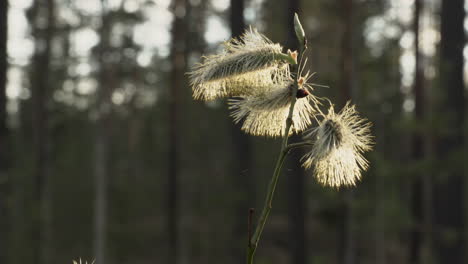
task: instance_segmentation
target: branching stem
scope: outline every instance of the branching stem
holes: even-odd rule
[[[299,142],[297,143],[292,143],[287,145],[287,150],[289,151],[296,148],[304,147],[308,147],[313,146],[313,143],[311,142]]]
[[[298,88],[299,69],[299,65],[295,64],[292,71],[295,75],[295,80],[293,88],[291,92],[292,99],[286,124],[279,156],[276,163],[273,175],[268,186],[268,188],[264,206],[253,235],[247,246],[247,264],[253,264],[254,256],[263,230],[271,210],[274,194],[281,170],[283,166],[286,157],[290,150],[304,143],[299,143],[288,145],[289,134],[292,126],[292,119],[295,105],[297,100],[296,96]],[[302,55],[305,47],[301,44],[299,54]]]

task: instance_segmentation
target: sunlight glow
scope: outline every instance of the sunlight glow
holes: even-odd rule
[[[89,95],[95,93],[96,90],[98,85],[96,80],[93,78],[82,78],[78,83],[76,87],[76,92],[81,95]]]
[[[124,94],[121,91],[117,90],[115,91],[114,91],[111,98],[113,103],[117,105],[121,105],[124,102],[125,98]]]
[[[139,7],[139,1],[135,0],[126,0],[123,6],[125,11],[129,13],[133,13],[137,11],[138,11]]]
[[[250,0],[252,1],[247,1],[243,14],[246,21],[246,24],[250,24],[255,26],[259,31],[264,31],[266,27],[265,23],[262,18],[261,20],[261,15],[260,15],[264,9],[264,0]]]
[[[137,62],[140,66],[145,67],[149,66],[151,62],[153,53],[147,50],[142,50],[137,56]]]
[[[65,23],[70,25],[71,26],[75,26],[75,27],[79,26],[81,22],[81,18],[73,11],[69,8],[67,7],[61,6],[58,11],[58,20],[62,20],[62,23]]]
[[[14,1],[9,1],[10,9],[16,9],[14,8],[22,9],[26,9],[32,6],[33,0],[16,0]]]
[[[34,42],[27,35],[28,23],[23,10],[15,8],[11,8],[9,11],[8,24],[9,24],[8,37],[8,48],[9,58],[11,59],[11,63],[24,66],[26,65],[32,56],[34,51]]]
[[[88,56],[89,53],[91,48],[98,44],[99,40],[99,37],[97,33],[93,30],[89,28],[81,28],[83,29],[79,29],[71,34],[71,50],[75,56]]]
[[[75,71],[76,69],[76,74],[82,76],[86,76],[90,74],[92,69],[90,64],[86,62],[82,62],[77,65]]]
[[[436,53],[437,49],[437,45],[440,39],[440,35],[438,31],[434,28],[430,27],[425,27],[420,34],[421,51],[424,55],[429,56],[434,56]]]
[[[124,0],[107,0],[108,6],[109,8],[114,10],[118,8],[122,5],[122,1]]]
[[[71,2],[78,11],[80,13],[87,15],[99,15],[101,12],[101,1],[97,0],[83,0],[79,1],[73,1]]]
[[[409,49],[413,47],[415,39],[415,35],[414,34],[412,31],[406,31],[401,37],[399,42],[400,46],[404,49]]]
[[[217,12],[222,12],[228,9],[230,4],[230,1],[228,0],[211,0],[211,4],[213,7]]]
[[[167,8],[165,9],[169,8],[170,4],[171,4],[171,0],[153,0],[154,3],[160,7],[158,8]]]
[[[6,95],[8,99],[19,99],[19,98],[21,94],[21,87],[13,84],[21,83],[21,81],[23,77],[22,71],[15,67],[13,67],[8,70],[7,76],[8,78],[8,83],[6,89]]]
[[[379,57],[385,47],[385,42],[389,39],[394,39],[398,38],[401,34],[401,30],[399,26],[394,23],[394,21],[389,20],[381,16],[377,16],[369,18],[366,22],[364,29],[364,33],[366,44],[370,49],[372,55]]]
[[[413,12],[414,0],[392,0],[394,1],[389,1],[389,8],[385,15],[389,20],[397,20],[404,24],[408,25],[412,22],[413,18]]]
[[[211,44],[228,40],[230,36],[230,32],[223,23],[223,22],[220,18],[215,16],[212,16],[208,18],[207,23],[207,28],[204,37],[207,42]]]
[[[405,86],[411,86],[413,82],[414,78],[415,62],[415,58],[414,54],[411,50],[408,50],[404,51],[400,58],[400,70],[402,77],[402,84]]]
[[[415,102],[413,98],[405,98],[404,102],[403,103],[403,110],[406,112],[410,112],[414,111],[415,106]]]
[[[147,63],[149,59],[148,55],[151,50],[157,49],[159,55],[164,57],[169,54],[169,46],[171,38],[170,29],[173,19],[172,13],[166,8],[161,8],[161,6],[152,6],[143,10],[146,21],[136,26],[133,33],[134,40],[138,45],[142,46],[145,51],[140,60],[140,64],[144,59]]]

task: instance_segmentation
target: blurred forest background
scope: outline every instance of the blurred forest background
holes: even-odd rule
[[[246,136],[234,125],[223,101],[205,103],[192,100],[185,72],[204,55],[217,51],[221,42],[238,35],[249,25],[288,48],[297,47],[293,27],[293,12],[299,12],[309,43],[309,69],[316,74],[314,82],[331,88],[316,87],[317,94],[329,97],[340,107],[349,99],[356,103],[360,112],[374,123],[375,150],[367,155],[372,165],[356,188],[336,190],[319,186],[310,173],[299,168],[300,152],[290,156],[282,174],[272,213],[257,252],[257,263],[341,263],[346,264],[369,263],[468,263],[466,157],[466,83],[468,72],[463,60],[468,54],[464,37],[468,27],[464,0],[79,0],[0,0],[0,206],[0,263],[19,264],[71,263],[71,259],[97,260],[97,264],[122,263],[244,263],[247,240],[247,217],[249,208],[256,208],[258,216],[280,144],[279,140]]]

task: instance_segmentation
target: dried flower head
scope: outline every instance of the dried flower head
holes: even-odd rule
[[[243,121],[242,130],[250,134],[260,136],[271,136],[269,137],[283,136],[290,107],[293,98],[292,91],[294,81],[291,79],[277,82],[270,86],[270,90],[262,93],[231,100],[229,101],[232,111],[231,115],[236,123]],[[319,103],[318,99],[311,94],[312,87],[307,82],[311,75],[308,74],[300,79],[302,83],[298,92],[294,95],[297,99],[294,109],[290,134],[300,132],[306,129],[312,122],[312,117],[316,110]]]
[[[252,91],[262,88],[267,88],[271,82],[280,81],[289,78],[290,73],[288,63],[297,63],[291,52],[287,54],[282,53],[282,48],[279,44],[275,44],[254,29],[251,29],[246,31],[240,39],[232,39],[224,44],[224,53],[204,57],[203,63],[197,64],[189,74],[191,85],[193,89],[193,98],[203,100],[211,100],[222,97],[237,96],[244,96],[252,94]]]
[[[370,132],[370,128],[371,124],[365,119],[358,117],[355,107],[348,103],[337,115],[331,106],[328,113],[320,123],[318,127],[311,130],[303,138],[314,141],[312,149],[302,159],[304,168],[309,168],[314,166],[314,175],[321,184],[335,187],[355,185],[357,181],[361,178],[361,171],[368,169],[368,162],[362,155],[363,152],[371,150],[373,142]]]

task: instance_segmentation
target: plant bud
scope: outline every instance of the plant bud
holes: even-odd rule
[[[307,90],[303,89],[298,89],[296,94],[296,98],[303,98],[309,95],[309,92]]]
[[[295,13],[294,18],[294,25],[296,36],[300,44],[301,45],[306,46],[306,42],[305,33],[303,28],[301,24],[298,16],[297,13]]]

